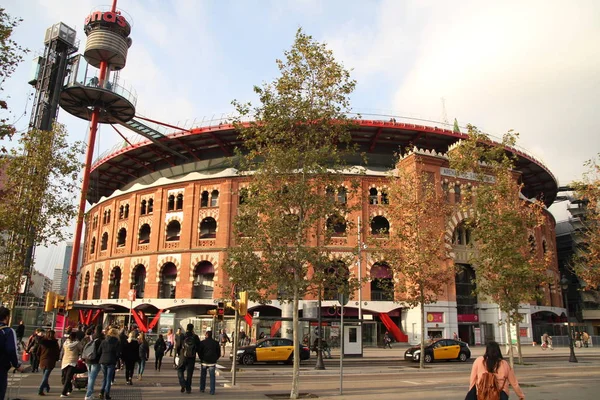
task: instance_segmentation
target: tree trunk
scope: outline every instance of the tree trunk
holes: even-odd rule
[[[425,353],[424,355],[425,333],[426,329],[425,324],[425,318],[424,297],[422,293],[421,295],[421,300],[420,304],[421,310],[421,333],[420,350],[419,367],[420,369],[424,369],[424,361]]]
[[[299,307],[299,291],[297,286],[294,287],[293,304],[293,322],[292,326],[293,332],[293,343],[294,347],[293,358],[293,375],[292,386],[290,395],[290,399],[297,399],[299,396],[299,375],[300,359],[300,355],[298,351],[300,345],[300,341],[298,333],[299,329],[298,309]]]
[[[506,320],[507,338],[507,344],[509,347],[509,363],[512,369],[513,367],[514,369],[514,361],[513,350],[511,334],[510,329],[510,317],[508,313],[507,316]]]
[[[522,351],[521,347],[520,332],[520,322],[517,321],[516,324],[516,337],[517,341],[518,357],[518,364],[522,365],[523,363]]]

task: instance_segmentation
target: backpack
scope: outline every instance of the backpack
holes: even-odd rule
[[[501,390],[498,386],[498,384],[494,373],[489,372],[485,372],[478,381],[476,385],[477,395],[477,400],[500,400],[500,394]]]
[[[86,344],[82,352],[82,359],[86,362],[93,362],[97,357],[97,353],[95,344],[97,340],[98,339],[95,339]]]
[[[183,343],[183,349],[182,353],[183,357],[188,358],[195,358],[195,357],[197,353],[196,341],[194,336],[190,335],[185,337]]]
[[[166,349],[166,346],[164,342],[158,342],[156,346],[155,353],[164,353]]]

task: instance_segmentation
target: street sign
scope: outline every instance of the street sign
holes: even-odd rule
[[[128,297],[129,301],[135,301],[136,299],[136,291],[134,289],[130,289],[128,292]]]
[[[345,305],[348,303],[349,299],[349,295],[344,293],[340,293],[339,295],[338,293],[338,301],[340,304],[341,305]]]

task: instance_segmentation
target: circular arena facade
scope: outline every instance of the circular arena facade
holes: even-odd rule
[[[223,124],[178,131],[158,141],[146,140],[120,148],[101,157],[92,165],[87,199],[92,205],[86,216],[85,237],[76,301],[81,322],[89,322],[99,317],[112,322],[129,323],[129,318],[146,330],[161,331],[191,322],[200,330],[212,326],[217,302],[231,297],[222,290],[228,279],[222,268],[229,248],[235,244],[232,226],[238,211],[240,189],[249,179],[238,174],[231,159],[241,142],[233,125]],[[429,124],[397,122],[387,116],[385,120],[355,120],[352,139],[366,155],[368,161],[361,176],[360,209],[349,216],[355,222],[360,216],[362,237],[367,238],[382,227],[394,227],[386,215],[386,174],[395,167],[395,152],[418,154],[435,177],[437,183],[449,192],[449,202],[461,202],[460,192],[472,184],[469,179],[452,173],[445,155],[449,147],[466,135]],[[470,279],[476,271],[468,262],[467,251],[469,233],[461,223],[466,216],[455,214],[448,226],[448,239],[452,244],[455,263],[464,267],[437,302],[426,307],[428,336],[451,337],[456,331],[461,339],[473,344],[489,338],[504,342],[506,334],[497,324],[502,316],[497,306],[480,301],[471,294]],[[371,278],[361,289],[359,305],[357,292],[344,310],[344,319],[352,324],[361,315],[363,345],[377,345],[384,331],[389,330],[398,341],[414,343],[420,340],[420,310],[407,308],[391,300],[376,282],[392,278],[384,261],[374,259],[368,248],[359,253],[362,261],[349,266],[351,272]],[[523,182],[523,195],[528,198],[541,197],[549,205],[555,200],[558,188],[557,180],[542,163],[520,149],[508,149],[517,156],[517,167]],[[520,333],[522,341],[531,343],[539,333],[535,324],[551,322],[564,315],[561,294],[554,286],[547,286],[543,300],[523,305],[521,312],[526,314]],[[274,298],[268,305],[250,303],[246,331],[256,337],[260,333],[289,335],[284,318],[290,316],[290,307]],[[555,220],[547,211],[545,225],[534,233],[538,252],[552,250],[555,260],[549,273],[559,279],[555,248]],[[338,324],[340,313],[337,301],[324,300],[321,311],[325,319],[325,334],[333,344],[339,335]],[[351,254],[358,245],[358,232],[343,232],[333,240],[334,253]],[[314,315],[315,299],[307,296],[301,303],[303,335],[311,333],[309,318]],[[233,328],[233,318],[226,314],[225,327]]]

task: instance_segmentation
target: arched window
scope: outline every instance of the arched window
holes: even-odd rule
[[[211,217],[207,217],[202,220],[200,226],[200,238],[215,238],[216,234],[217,224],[215,219]]]
[[[344,287],[350,275],[347,267],[343,261],[338,260],[333,262],[325,271],[326,277],[325,276],[323,299],[326,300],[337,300],[339,295],[344,292],[345,288]]]
[[[95,274],[92,299],[100,299],[101,295],[101,289],[103,276],[103,272],[100,268]]]
[[[534,236],[532,235],[531,234],[528,238],[529,248],[531,254],[534,255],[536,251],[536,241]]]
[[[178,193],[176,200],[176,204],[175,209],[178,210],[182,210],[183,208],[183,195],[181,192],[179,195]]]
[[[119,230],[117,238],[117,247],[124,247],[126,243],[127,233],[127,231],[125,227],[124,227]]]
[[[136,298],[140,299],[144,298],[145,291],[146,269],[144,265],[139,264],[134,267],[132,275],[133,277],[132,289],[135,289],[136,293]]]
[[[192,298],[206,299],[210,299],[213,295],[214,283],[214,268],[211,262],[206,261],[202,261],[194,266],[194,274],[193,289]]]
[[[217,190],[213,190],[211,194],[211,207],[218,207],[219,191]]]
[[[382,191],[381,194],[381,204],[387,205],[389,204],[389,200],[388,193],[386,191]]]
[[[107,250],[108,242],[108,234],[106,231],[102,236],[101,242],[101,246],[100,250],[103,251]]]
[[[96,239],[94,236],[91,241],[90,248],[90,254],[94,254],[95,253],[96,243]]]
[[[121,274],[121,267],[115,267],[112,271],[109,278],[109,290],[108,299],[118,299],[120,294]]]
[[[106,211],[107,215],[106,219],[106,223],[110,223],[111,217],[111,211],[110,209]]]
[[[443,182],[442,185],[442,189],[445,201],[448,202],[450,202],[450,198],[449,185],[447,182]]]
[[[471,231],[469,227],[462,221],[455,229],[453,233],[452,244],[457,245],[471,245]]]
[[[142,200],[141,203],[140,209],[140,213],[141,215],[145,215],[147,212],[147,204],[146,200]]]
[[[335,191],[333,188],[329,187],[327,187],[326,190],[326,196],[331,202],[335,201]]]
[[[168,196],[167,207],[167,211],[173,211],[175,208],[175,197],[174,195],[170,195]]]
[[[378,204],[378,192],[376,188],[371,188],[369,191],[369,204],[374,205]]]
[[[124,208],[124,218],[127,219],[129,215],[129,204],[126,204]]]
[[[138,243],[141,244],[145,244],[150,242],[150,240],[151,228],[149,224],[143,224],[140,228],[139,232],[139,236]]]
[[[148,200],[148,204],[147,211],[148,214],[152,214],[153,212],[153,200],[152,198]]]
[[[167,226],[167,231],[166,240],[169,241],[176,241],[180,240],[181,226],[178,220],[171,220]]]
[[[387,219],[385,217],[381,216],[376,216],[372,219],[371,224],[371,235],[388,236],[389,234],[389,223]]]
[[[106,209],[103,213],[103,224],[106,224],[107,222],[107,213]]]
[[[164,264],[161,271],[159,287],[159,298],[167,298],[174,299],[176,292],[176,287],[177,269],[174,263],[169,262]]]
[[[92,228],[97,228],[98,222],[98,216],[96,215],[93,217]]]
[[[371,301],[394,301],[394,293],[393,274],[391,269],[387,263],[383,262],[380,262],[373,265],[370,272],[371,284]]]
[[[201,194],[201,202],[200,207],[208,207],[209,198],[209,194],[208,191],[203,191]]]
[[[543,254],[546,255],[547,251],[547,244],[546,240],[543,240],[542,242],[542,246]]]
[[[243,204],[247,202],[248,194],[248,189],[246,188],[241,188],[239,191],[239,204]]]
[[[456,184],[454,187],[455,203],[459,204],[462,200],[461,195],[461,189],[459,184]]]
[[[347,202],[347,192],[346,188],[342,186],[343,187],[339,187],[337,195],[337,199],[338,203],[342,204],[346,204]]]
[[[119,219],[123,219],[124,217],[124,207],[122,204],[119,208]]]
[[[87,271],[85,276],[84,283],[82,291],[82,297],[81,295],[82,300],[87,300],[88,296],[89,287],[90,279],[90,275],[89,271]]]
[[[476,287],[476,278],[474,268],[469,264],[456,264],[457,272],[455,278],[456,292],[457,314],[460,315],[471,315],[476,314],[477,296],[475,291]]]
[[[342,237],[346,236],[346,220],[338,215],[332,215],[327,219],[326,226],[328,230],[332,237]]]

